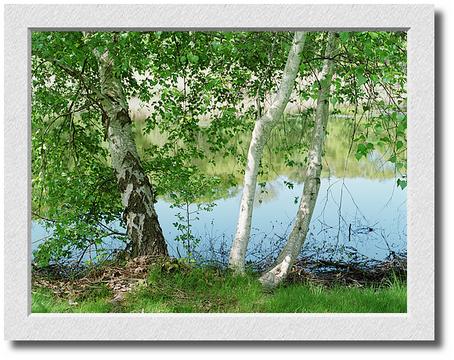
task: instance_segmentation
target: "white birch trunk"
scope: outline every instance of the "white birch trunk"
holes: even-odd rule
[[[247,163],[245,171],[242,195],[235,238],[234,238],[230,254],[229,265],[232,269],[239,273],[244,272],[244,264],[246,251],[249,240],[253,207],[257,182],[257,176],[264,146],[267,140],[270,131],[282,117],[283,113],[293,89],[296,77],[298,73],[301,59],[301,53],[304,46],[305,32],[295,32],[293,42],[287,60],[280,86],[273,98],[272,104],[265,114],[256,121],[252,135],[247,158]]]
[[[293,264],[300,252],[306,237],[314,208],[316,203],[320,185],[320,179],[322,167],[322,157],[326,128],[329,115],[329,103],[330,89],[334,68],[334,62],[332,59],[336,46],[336,33],[329,33],[325,53],[325,58],[322,71],[320,78],[320,87],[318,95],[314,132],[311,146],[309,150],[303,192],[293,227],[286,244],[279,255],[273,268],[261,276],[260,281],[265,288],[274,288],[286,278]]]
[[[99,69],[101,84],[101,91],[99,95],[104,113],[104,118],[112,165],[115,172],[124,208],[124,219],[126,223],[127,233],[132,245],[132,256],[152,255],[157,256],[168,256],[167,248],[154,206],[155,199],[152,186],[142,167],[131,129],[132,123],[129,115],[127,102],[119,79],[114,75],[112,61],[107,51],[103,54],[96,54],[99,61]]]

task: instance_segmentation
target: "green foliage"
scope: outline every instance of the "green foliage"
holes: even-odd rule
[[[87,124],[83,121],[90,121],[89,115],[83,116],[72,116],[65,119],[51,120],[32,113],[32,212],[37,221],[41,222],[51,231],[51,235],[35,254],[36,260],[42,265],[64,258],[71,257],[74,253],[82,255],[86,251],[88,246],[102,246],[104,239],[110,236],[116,236],[120,239],[126,238],[116,228],[115,223],[120,217],[122,209],[114,175],[106,160],[106,150],[102,145],[102,136],[98,129]]]
[[[355,156],[357,160],[360,160],[363,156],[366,157],[369,152],[374,149],[374,145],[373,144],[369,142],[370,143],[362,143],[358,144],[356,154]]]
[[[352,112],[355,125],[354,140],[357,145],[355,157],[359,159],[367,156],[378,147],[386,147],[387,160],[395,165],[396,176],[401,178],[402,182],[406,172],[406,129],[407,125],[406,110],[406,32],[352,32],[340,34],[343,51],[338,59],[340,64],[335,85],[336,90],[334,95],[336,102],[345,103],[346,99],[354,108]],[[345,86],[346,82],[351,86]]]
[[[35,260],[42,264],[82,256],[87,249],[96,247],[101,255],[104,239],[114,236],[127,240],[120,230],[123,224],[122,209],[114,175],[111,169],[107,146],[104,141],[106,129],[102,119],[102,111],[94,96],[100,89],[99,72],[96,55],[108,51],[113,63],[113,72],[122,82],[123,90],[128,98],[137,98],[149,107],[151,113],[140,130],[145,134],[157,130],[167,140],[159,146],[152,145],[142,153],[144,166],[156,188],[157,195],[172,199],[176,207],[186,204],[197,204],[195,212],[209,209],[210,205],[199,205],[202,199],[212,196],[210,189],[220,180],[202,175],[191,163],[206,156],[197,145],[196,139],[204,133],[212,152],[232,153],[235,149],[223,147],[233,135],[249,129],[251,122],[245,119],[256,111],[252,106],[240,116],[241,102],[247,94],[262,93],[275,85],[275,74],[283,68],[285,45],[290,39],[285,33],[165,32],[32,32],[32,139],[33,211],[35,219],[44,222],[53,235],[43,243],[35,254]],[[189,225],[181,239],[187,244],[191,240]],[[210,118],[210,125],[201,129],[200,123],[206,118]],[[267,75],[265,81],[261,81],[264,70]]]
[[[407,185],[407,181],[402,179],[397,179],[397,186],[399,186],[402,190],[406,188]]]
[[[180,232],[179,238],[188,255],[192,253],[200,240],[190,229],[200,211],[210,211],[214,199],[225,196],[241,181],[251,132],[256,118],[263,112],[264,105],[279,84],[292,39],[289,32],[201,32],[197,31],[161,32],[36,32],[32,34],[32,207],[34,219],[43,222],[53,234],[36,250],[35,259],[41,265],[69,259],[82,260],[87,249],[96,249],[99,256],[110,256],[104,242],[112,237],[129,242],[123,231],[122,204],[110,161],[102,110],[95,96],[101,86],[96,55],[108,51],[113,63],[113,72],[119,78],[126,97],[137,101],[146,108],[146,117],[133,120],[134,132],[142,162],[158,197],[171,201],[174,207],[181,209],[174,224]],[[398,32],[340,32],[341,48],[335,58],[337,68],[331,100],[333,113],[350,113],[346,128],[351,132],[343,135],[354,142],[353,154],[359,161],[378,151],[395,166],[398,187],[406,187],[406,34]],[[294,178],[300,179],[313,126],[314,103],[318,96],[318,73],[322,66],[326,32],[312,32],[307,34],[295,95],[303,105],[299,114],[271,132],[260,171],[260,182],[264,183],[278,170],[292,173]],[[294,141],[273,142],[286,136]]]

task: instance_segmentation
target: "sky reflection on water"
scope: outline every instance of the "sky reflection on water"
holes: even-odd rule
[[[303,253],[317,255],[317,257],[331,257],[327,249],[337,248],[340,254],[345,247],[353,247],[361,254],[377,260],[384,259],[391,250],[398,253],[406,250],[406,191],[396,188],[395,179],[382,180],[359,178],[323,178],[318,199],[310,227],[310,232],[305,244]],[[273,244],[286,237],[291,229],[291,225],[299,204],[299,197],[302,193],[303,184],[294,184],[293,189],[289,189],[284,182],[288,178],[280,177],[267,185],[265,189],[268,193],[258,194],[253,215],[251,240],[249,248],[248,260],[255,260],[273,249]],[[235,195],[229,198],[215,201],[216,205],[211,212],[200,212],[197,220],[193,222],[193,234],[202,239],[198,250],[205,254],[210,252],[210,238],[215,251],[219,250],[222,241],[229,250],[235,230],[241,195],[239,190]],[[180,243],[173,241],[179,233],[172,224],[175,220],[175,215],[179,210],[171,207],[166,201],[159,201],[156,206],[160,222],[172,253],[176,256],[178,248],[181,255],[185,253]],[[253,255],[254,249],[262,248],[260,254]]]

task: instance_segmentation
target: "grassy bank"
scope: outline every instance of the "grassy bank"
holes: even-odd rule
[[[108,287],[102,284],[92,287],[84,293],[72,299],[57,297],[47,288],[34,288],[32,295],[32,313],[65,312],[165,312],[187,313],[208,312],[221,312],[252,313],[256,312],[283,313],[303,312],[307,313],[342,312],[371,313],[406,312],[406,284],[396,278],[379,285],[373,285],[361,287],[351,287],[334,284],[328,287],[310,283],[286,284],[269,293],[263,292],[256,275],[250,274],[239,277],[214,269],[200,269],[180,270],[168,273],[153,267],[145,280],[133,290],[127,293],[119,299],[113,300],[115,296]]]

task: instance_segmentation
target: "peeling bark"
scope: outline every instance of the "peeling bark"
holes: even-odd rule
[[[303,193],[300,202],[295,221],[287,242],[277,259],[274,267],[260,277],[260,281],[265,288],[274,288],[286,278],[293,264],[300,252],[306,237],[320,187],[320,179],[322,167],[322,157],[326,128],[329,115],[329,104],[330,88],[334,70],[334,62],[332,59],[336,46],[336,33],[329,33],[325,53],[325,58],[322,71],[319,82],[320,84],[317,103],[314,133],[311,146],[308,155],[308,161],[305,173],[305,179]]]
[[[133,136],[131,119],[129,115],[127,102],[119,79],[114,74],[112,61],[107,51],[102,54],[96,53],[99,63],[99,70],[101,82],[101,91],[99,95],[106,120],[107,139],[111,157],[112,166],[115,172],[119,189],[121,193],[122,203],[125,209],[123,214],[127,229],[127,233],[132,245],[132,256],[152,255],[157,256],[168,256],[167,248],[154,206],[155,200],[152,186],[142,167]]]
[[[234,238],[230,254],[229,265],[232,269],[239,273],[244,272],[244,264],[246,251],[249,240],[253,207],[257,182],[257,176],[264,146],[271,130],[281,118],[289,99],[293,89],[296,77],[298,73],[301,59],[301,53],[304,46],[305,32],[296,32],[293,41],[287,60],[280,86],[273,98],[272,104],[265,114],[256,121],[252,135],[247,158],[247,165],[245,171],[242,195],[235,238]]]

